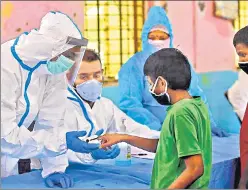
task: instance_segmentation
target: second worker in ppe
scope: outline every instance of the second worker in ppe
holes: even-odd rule
[[[238,42],[234,41],[234,42],[238,44],[234,44],[238,55],[239,57],[239,66],[241,69],[239,72],[238,80],[236,80],[234,84],[230,87],[226,93],[226,95],[233,108],[237,115],[240,121],[241,122],[242,122],[245,114],[246,106],[246,105],[248,101],[248,88],[246,88],[246,87],[248,83],[248,53],[247,49],[248,40],[247,42],[248,30],[248,25],[240,30],[237,36],[234,40],[238,37]]]
[[[150,130],[147,126],[139,124],[129,117],[123,112],[110,100],[101,96],[103,81],[103,71],[101,65],[101,61],[98,55],[93,50],[86,50],[81,66],[74,84],[68,86],[68,95],[67,108],[65,116],[65,121],[68,131],[79,131],[83,130],[87,131],[87,136],[90,136],[103,128],[103,134],[108,133],[114,133],[119,132],[123,121],[126,127],[125,133],[152,139],[158,139],[160,133],[154,130]],[[67,154],[70,161],[82,163],[93,163],[100,159],[112,159],[118,156],[120,150],[117,145],[110,150],[104,151],[106,150],[99,149],[87,154],[76,153],[72,151],[68,150]],[[69,79],[71,74],[69,71],[68,75]]]
[[[143,27],[141,36],[142,40],[142,51],[138,52],[131,57],[122,67],[119,73],[119,87],[121,96],[120,99],[120,106],[121,110],[125,112],[129,116],[136,121],[140,123],[148,126],[154,130],[160,130],[163,122],[167,113],[166,110],[166,106],[159,104],[152,96],[149,92],[145,77],[143,72],[143,68],[146,60],[151,54],[163,48],[173,48],[173,36],[172,27],[164,9],[158,6],[155,6],[150,8],[148,15]],[[201,88],[199,87],[197,74],[195,72],[191,64],[191,73],[192,77],[190,86],[189,93],[194,96],[201,96],[205,103],[208,102]],[[213,134],[219,136],[227,136],[227,134],[219,128],[218,129],[210,111],[211,125]]]

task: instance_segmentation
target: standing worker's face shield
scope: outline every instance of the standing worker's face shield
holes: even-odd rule
[[[66,42],[60,49],[52,53],[56,55],[50,60],[48,62],[47,66],[49,71],[54,74],[61,73],[70,70],[71,75],[68,79],[69,84],[71,85],[75,82],[78,72],[79,69],[86,49],[87,48],[88,40],[84,38],[83,39],[79,39],[71,37],[66,38]],[[55,52],[62,52],[64,53],[57,53]],[[62,51],[66,49],[68,50],[64,51]]]
[[[68,36],[67,43],[70,45],[75,45],[75,47],[71,49],[71,51],[67,52],[69,51],[64,52],[65,55],[63,56],[69,56],[74,62],[74,64],[71,69],[71,75],[68,79],[69,84],[72,85],[73,85],[77,77],[78,72],[80,68],[85,51],[87,47],[88,41],[86,38],[80,40],[75,38],[69,37]]]

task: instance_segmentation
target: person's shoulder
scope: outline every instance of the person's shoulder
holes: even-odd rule
[[[129,62],[131,60],[136,59],[141,56],[143,55],[143,51],[139,51],[137,52],[129,58],[127,62]]]
[[[106,109],[110,108],[114,106],[114,102],[113,104],[112,100],[110,100],[110,99],[105,97],[101,97],[101,98],[97,100],[101,105],[102,106],[106,107]]]
[[[136,53],[129,58],[122,66],[120,71],[122,71],[124,69],[128,68],[132,68],[137,62],[137,58],[140,57],[141,52],[138,52]]]
[[[104,104],[108,105],[112,105],[113,103],[111,99],[110,101],[110,99],[105,97],[101,97],[101,98],[97,100]]]
[[[139,65],[137,66],[143,65],[145,61],[148,57],[147,52],[142,51],[138,51],[140,52],[137,52],[128,59],[125,64],[123,64],[122,68],[135,66]]]
[[[11,40],[6,42],[2,44],[1,45],[1,53],[2,57],[1,58],[1,62],[5,63],[4,62],[5,59],[10,59],[8,58],[13,57],[11,50],[12,45],[14,44],[14,40]],[[8,63],[10,62],[6,63],[10,65],[12,65]]]
[[[126,79],[129,75],[127,75],[127,73],[131,74],[135,74],[138,77],[142,77],[144,74],[143,69],[146,61],[150,54],[149,52],[145,51],[140,51],[136,53],[130,58],[128,60],[125,64],[123,64],[118,74],[119,74],[119,78],[121,82]]]
[[[11,47],[14,43],[16,39],[12,39],[12,40],[7,41],[1,44],[1,51],[4,50],[5,47]]]
[[[4,70],[10,74],[15,74],[20,72],[19,64],[15,58],[14,57],[11,51],[11,47],[13,46],[15,40],[11,40],[6,42],[2,44],[1,45],[1,69]]]
[[[179,102],[173,105],[173,106],[170,112],[174,115],[177,116],[188,114],[189,115],[194,115],[196,109],[199,108],[201,110],[206,107],[204,103],[201,99],[200,97],[196,98],[182,100]]]
[[[102,97],[95,102],[95,103],[99,109],[100,110],[101,110],[103,115],[105,114],[109,115],[107,114],[113,114],[114,107],[118,107],[112,102],[113,101],[105,97]]]

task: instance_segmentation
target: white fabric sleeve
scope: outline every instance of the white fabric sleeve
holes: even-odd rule
[[[245,72],[241,70],[239,73],[238,79],[232,86],[228,91],[228,96],[229,100],[233,107],[235,112],[236,112],[239,117],[241,121],[243,120],[248,100],[248,88],[245,88],[246,85],[247,87],[248,81],[248,76]]]
[[[52,137],[49,141],[45,140],[45,151],[46,149],[50,152],[49,150],[60,151],[61,153],[65,153],[67,149],[66,142],[66,137],[64,132],[62,133],[65,127],[65,122],[64,120],[66,108],[67,92],[67,85],[64,72],[61,74],[52,76],[51,75],[47,81],[45,92],[42,105],[39,111],[38,118],[35,124],[34,131],[44,130],[50,133]],[[47,155],[50,157],[48,153]]]
[[[66,134],[64,130],[65,126],[65,122],[64,120],[66,108],[67,92],[67,87],[64,74],[53,76],[52,75],[47,84],[42,106],[39,113],[37,125],[35,125],[35,130],[41,129],[50,127],[47,130],[54,134],[57,138],[58,142],[54,142],[54,145],[58,147],[60,146],[66,148],[66,144],[65,139]],[[40,159],[43,169],[42,173],[42,177],[44,178],[53,173],[58,172],[65,172],[68,165],[68,159],[66,154],[64,154],[54,157],[47,157]]]
[[[80,163],[88,164],[92,164],[96,162],[98,160],[93,159],[93,158],[90,153],[88,154],[84,153],[86,154],[79,153],[76,153],[77,158],[82,162]]]
[[[46,128],[31,132],[24,126],[18,127],[16,119],[16,92],[18,85],[17,79],[15,75],[2,68],[1,86],[2,87],[1,94],[1,118],[1,153],[11,157],[23,159],[27,158],[36,157],[56,156],[61,154],[66,151],[65,143],[65,139],[61,138],[57,140],[53,133],[47,132]],[[62,92],[58,91],[53,100],[57,99],[62,96],[57,96]],[[52,113],[55,110],[51,109],[48,113]],[[51,126],[54,122],[50,122]],[[47,102],[47,106],[50,104]],[[57,112],[60,112],[59,108]]]
[[[43,169],[41,174],[43,178],[45,178],[49,175],[53,173],[58,172],[64,173],[66,169],[69,164],[68,163],[68,159],[66,154],[64,154],[54,157],[50,157],[42,158],[40,159],[41,163]]]
[[[85,164],[93,164],[98,160],[94,160],[91,155],[91,154],[76,153],[70,150],[68,150],[67,153],[68,160],[71,162],[75,162]]]

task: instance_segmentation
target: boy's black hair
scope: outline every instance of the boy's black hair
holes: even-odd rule
[[[187,58],[182,52],[177,49],[173,48],[165,48],[156,52],[149,56],[149,57],[146,61],[144,68],[144,73],[146,76],[150,76],[154,83],[158,76],[159,76],[163,77],[168,83],[168,87],[174,90],[180,89],[183,90],[188,90],[190,86],[191,80],[191,70],[189,62]]]
[[[101,64],[101,60],[100,57],[94,50],[90,49],[86,49],[83,57],[83,61],[87,62],[91,62],[99,60]]]
[[[234,47],[236,47],[237,44],[242,43],[248,46],[248,26],[245,27],[241,29],[236,33],[234,37],[233,42]]]

